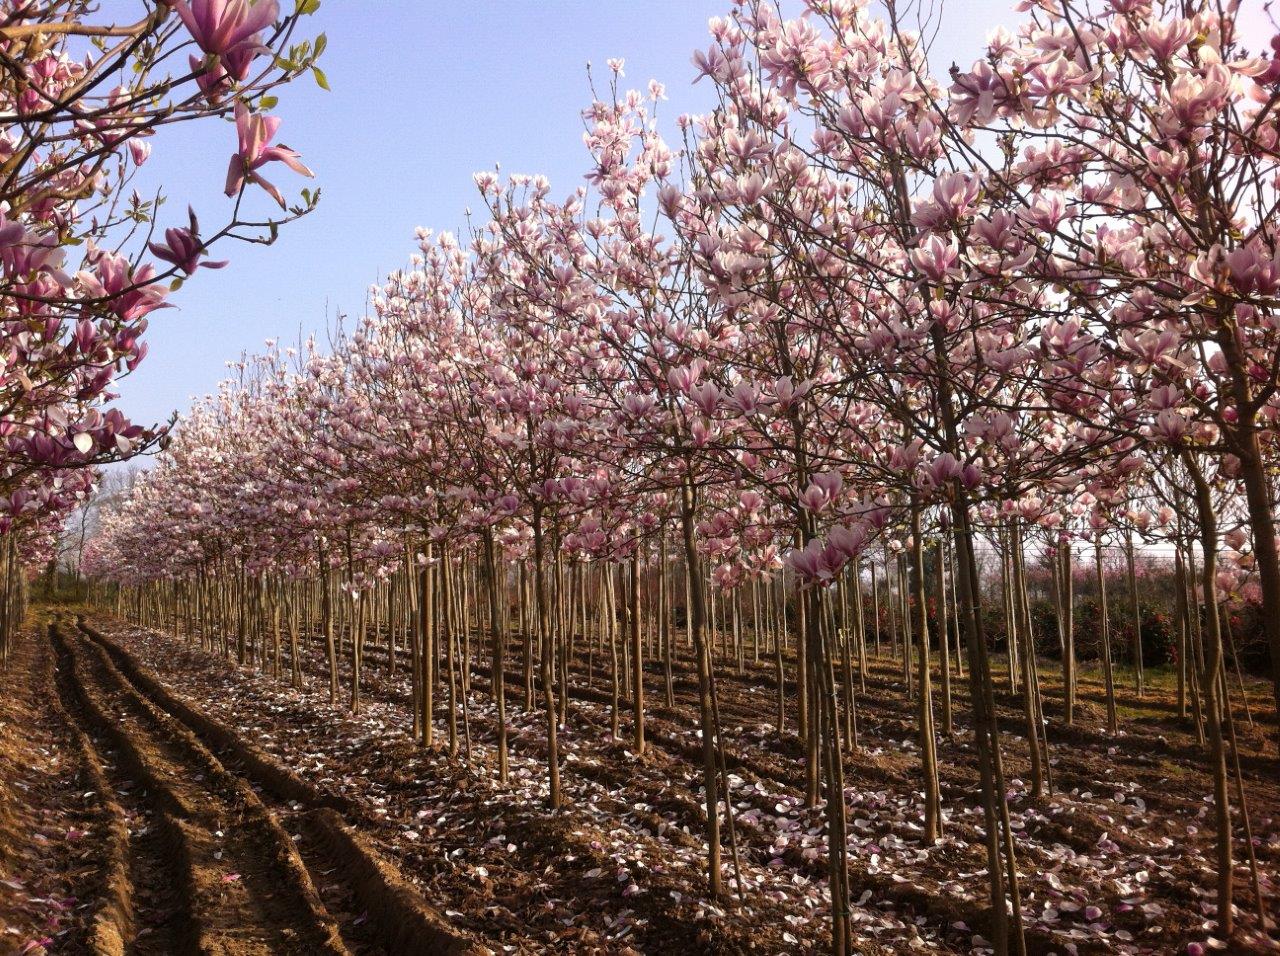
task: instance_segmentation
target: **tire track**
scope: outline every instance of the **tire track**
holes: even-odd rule
[[[150,822],[130,839],[129,879],[135,889],[134,934],[126,953],[194,952],[238,956],[260,953],[349,954],[287,836],[245,784],[234,777],[179,724],[140,697],[97,645],[55,629],[54,638],[65,681],[87,721],[118,753],[117,771],[124,769],[137,785],[127,799]]]
[[[51,709],[63,726],[79,760],[81,779],[87,785],[97,808],[98,824],[102,833],[101,866],[93,885],[101,900],[91,918],[87,938],[94,952],[110,956],[124,953],[126,939],[132,937],[136,904],[146,906],[146,897],[139,892],[143,877],[141,862],[131,854],[129,820],[108,779],[101,746],[97,745],[82,728],[83,716],[68,677],[69,657],[57,654],[54,626],[48,626],[48,656],[58,656],[57,664],[48,661],[39,676],[49,692]],[[130,877],[136,871],[137,881]],[[151,923],[160,922],[153,917]]]
[[[450,927],[390,863],[380,857],[361,836],[344,826],[343,817],[361,817],[363,811],[346,797],[321,791],[242,739],[237,732],[177,698],[115,643],[81,622],[85,642],[102,656],[136,698],[189,733],[209,758],[235,770],[238,782],[249,781],[257,792],[252,795],[274,819],[286,824],[296,853],[330,914],[340,915],[339,928],[345,943],[352,953],[416,956],[489,953],[486,949]]]
[[[56,653],[55,683],[63,708],[83,731],[90,767],[96,764],[102,769],[103,803],[109,808],[113,804],[119,808],[119,818],[126,828],[125,856],[118,899],[124,904],[118,918],[112,921],[114,946],[103,939],[104,950],[140,954],[159,954],[196,951],[197,942],[190,897],[180,889],[190,880],[181,865],[176,843],[181,838],[175,822],[148,792],[128,754],[120,748],[106,714],[90,700],[75,674],[76,663],[69,646],[58,628],[51,626],[50,635]]]

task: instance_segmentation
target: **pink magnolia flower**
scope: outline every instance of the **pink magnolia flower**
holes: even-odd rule
[[[173,0],[173,5],[195,41],[206,53],[217,57],[228,73],[237,80],[245,80],[252,61],[263,48],[259,32],[279,17],[278,0]]]
[[[3,211],[0,211],[0,249],[18,245],[24,240],[26,229],[22,223],[8,220]]]
[[[822,510],[829,501],[829,497],[823,489],[815,484],[812,484],[797,494],[797,501],[803,509],[814,512]]]
[[[1220,63],[1211,65],[1200,75],[1188,72],[1180,73],[1170,86],[1167,96],[1167,104],[1170,115],[1163,120],[1165,128],[1176,129],[1175,123],[1181,123],[1184,128],[1197,127],[1210,122],[1217,116],[1230,91],[1232,82],[1229,70]]]
[[[741,381],[734,386],[732,403],[742,415],[750,415],[760,408],[761,403],[759,395],[751,384],[745,381]]]
[[[957,219],[965,215],[976,201],[980,193],[981,183],[977,176],[966,172],[942,173],[935,182],[933,191],[934,199],[946,212],[949,219]]]
[[[931,461],[925,464],[917,474],[917,485],[925,489],[940,488],[950,481],[960,477],[962,469],[961,465],[951,453],[942,453]]]
[[[795,573],[805,581],[810,583],[828,579],[831,575],[826,558],[825,550],[821,542],[815,539],[810,541],[803,549],[793,549],[787,554],[786,563]]]
[[[211,66],[207,65],[203,59],[194,55],[189,55],[189,62],[192,72],[196,77],[196,81],[199,88],[209,102],[216,104],[220,102],[223,94],[226,90],[229,77],[226,71],[220,63],[215,63]]]
[[[125,258],[117,254],[98,251],[92,258],[94,271],[83,270],[77,274],[77,279],[91,298],[103,300],[106,307],[123,321],[131,321],[139,319],[163,306],[168,291],[154,282],[155,270],[150,264],[143,265],[135,272]]]
[[[913,471],[918,464],[923,443],[921,439],[916,439],[908,444],[892,448],[889,464],[891,468],[902,471]]]
[[[1216,577],[1216,584],[1219,591],[1225,595],[1229,595],[1237,589],[1239,581],[1239,576],[1236,572],[1224,569],[1219,571]]]
[[[940,282],[949,277],[958,258],[958,248],[953,241],[945,240],[936,235],[930,235],[920,246],[910,251],[910,258],[913,264],[925,277],[934,282]]]
[[[828,547],[846,558],[851,559],[857,556],[865,548],[867,535],[865,529],[859,526],[850,527],[838,526],[831,529],[828,535]]]
[[[1270,256],[1254,242],[1248,245],[1236,248],[1225,254],[1224,261],[1233,284],[1241,293],[1257,292],[1267,295],[1274,293],[1280,285],[1280,256]]]
[[[698,74],[694,81],[695,82],[706,76],[717,82],[727,78],[732,70],[728,60],[720,49],[714,46],[706,51],[697,51],[693,54],[692,61],[698,70]]]
[[[688,366],[673,368],[668,371],[667,377],[668,383],[675,392],[688,393],[701,377],[702,367],[700,362],[694,361]]]
[[[773,390],[779,409],[784,413],[790,409],[793,404],[803,398],[810,390],[813,382],[805,381],[797,383],[789,377],[785,377],[775,380]]]
[[[623,401],[623,407],[626,412],[633,417],[638,418],[645,416],[655,407],[655,401],[651,396],[632,394],[625,397]]]
[[[286,204],[281,192],[256,171],[269,162],[280,161],[299,174],[309,177],[315,175],[300,160],[300,154],[284,145],[269,145],[280,125],[280,118],[261,114],[251,114],[242,102],[237,102],[235,111],[239,150],[230,158],[225,191],[228,196],[234,196],[242,190],[246,179],[262,187],[284,208]]]
[[[1140,31],[1141,36],[1154,56],[1161,61],[1169,60],[1174,53],[1186,45],[1195,37],[1196,31],[1191,22],[1182,18],[1164,21],[1155,21]]]
[[[1153,436],[1170,443],[1176,443],[1186,435],[1188,428],[1188,420],[1174,408],[1165,408],[1158,413],[1152,429]]]
[[[81,318],[77,323],[72,336],[72,342],[81,353],[87,355],[93,352],[98,342],[97,330],[92,321],[86,318]]]
[[[833,500],[839,493],[843,486],[843,479],[839,472],[834,470],[813,476],[812,481],[814,485],[821,489],[829,500]]]
[[[207,254],[205,247],[199,236],[197,218],[189,206],[190,228],[170,228],[165,230],[165,243],[149,242],[148,247],[155,256],[181,268],[188,276],[194,273],[201,265],[210,269],[219,269],[228,265],[227,260],[199,262],[200,257]]]
[[[1182,402],[1183,396],[1180,390],[1175,386],[1166,384],[1153,389],[1150,394],[1148,400],[1152,408],[1158,411],[1175,407]]]
[[[694,403],[704,415],[710,417],[714,415],[720,404],[722,398],[722,394],[717,386],[712,381],[700,386],[694,386],[689,389],[689,394]]]

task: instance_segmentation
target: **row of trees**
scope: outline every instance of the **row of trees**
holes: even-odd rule
[[[591,614],[626,629],[614,682],[629,682],[633,747],[644,749],[641,620],[657,619],[660,655],[672,654],[673,607],[680,606],[699,686],[710,893],[720,893],[723,766],[715,692],[715,642],[727,632],[771,630],[780,681],[797,686],[809,800],[826,803],[834,951],[851,951],[842,752],[856,743],[854,663],[865,651],[864,612],[888,553],[902,601],[904,677],[916,701],[926,841],[941,833],[933,680],[941,678],[949,732],[953,664],[964,668],[984,808],[994,941],[1000,953],[1025,951],[1014,835],[1009,820],[979,549],[983,537],[1000,542],[1011,677],[1022,696],[1035,788],[1049,787],[1043,704],[1027,594],[1028,566],[1043,559],[1057,609],[1065,721],[1074,709],[1073,585],[1080,562],[1101,562],[1104,543],[1127,553],[1160,541],[1173,548],[1196,718],[1208,748],[1218,840],[1218,932],[1234,931],[1230,720],[1220,599],[1246,591],[1260,603],[1280,692],[1280,573],[1272,491],[1280,361],[1280,261],[1275,222],[1280,60],[1247,48],[1237,7],[1208,0],[1047,0],[1031,5],[1014,31],[997,30],[982,60],[941,80],[931,74],[926,45],[891,0],[882,16],[852,0],[811,0],[794,20],[763,0],[748,0],[711,24],[712,44],[693,58],[718,105],[704,117],[679,117],[679,147],[661,137],[655,115],[664,90],[623,91],[621,62],[612,61],[608,89],[585,111],[588,184],[558,203],[542,177],[477,175],[488,214],[465,240],[422,231],[414,260],[377,290],[372,310],[330,349],[273,347],[184,420],[172,445],[92,543],[86,563],[132,589],[134,605],[244,635],[254,619],[311,623],[326,641],[337,696],[336,643],[350,632],[353,707],[358,707],[361,651],[373,621],[404,629],[416,662],[415,728],[430,742],[438,681],[454,722],[471,670],[470,640],[484,624],[505,755],[504,653],[512,636],[524,644],[527,707],[537,686],[546,716],[549,803],[560,803],[557,739],[574,640]],[[1117,729],[1110,628],[1101,634],[1110,730]],[[1134,677],[1141,689],[1140,628],[1135,628]]]
[[[12,629],[20,619],[26,576],[53,555],[58,531],[69,513],[84,503],[96,478],[95,467],[154,449],[166,429],[135,424],[111,404],[115,383],[143,359],[148,318],[198,269],[226,265],[205,260],[209,247],[222,239],[270,243],[280,225],[310,210],[314,195],[288,210],[282,194],[263,177],[264,165],[278,160],[309,176],[293,150],[270,143],[280,120],[268,115],[280,86],[314,69],[325,42],[297,39],[299,21],[319,5],[313,0],[298,3],[292,13],[282,14],[276,0],[161,0],[136,3],[138,19],[125,25],[102,23],[91,0],[5,0],[0,6],[0,327],[3,340],[0,399],[0,656],[7,656]],[[216,229],[202,233],[194,211],[160,232],[162,193],[146,198],[134,186],[165,126],[234,115],[238,134],[226,184],[232,207]],[[252,214],[244,195],[248,183],[264,187],[285,212],[269,217]]]

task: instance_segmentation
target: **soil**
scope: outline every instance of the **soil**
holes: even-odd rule
[[[300,690],[264,671],[234,664],[188,640],[100,617],[83,630],[67,618],[20,641],[0,711],[0,864],[23,891],[0,903],[16,951],[35,942],[52,952],[391,953],[429,952],[780,953],[823,951],[829,916],[822,809],[804,806],[804,747],[791,727],[777,728],[773,664],[719,662],[717,676],[739,864],[724,850],[725,897],[707,897],[696,682],[688,666],[676,665],[670,706],[660,665],[645,672],[647,752],[634,754],[626,698],[613,739],[609,676],[598,658],[576,657],[560,748],[565,807],[547,810],[545,719],[537,705],[526,711],[518,651],[508,654],[507,699],[510,781],[497,781],[496,714],[485,669],[471,674],[467,709],[451,748],[444,695],[438,695],[435,748],[424,748],[411,737],[409,677],[402,652],[393,673],[384,644],[366,647],[359,714],[350,713],[345,657],[338,702],[331,702],[323,652],[306,649]],[[1008,793],[1022,879],[1022,910],[1031,953],[1178,953],[1194,942],[1227,952],[1280,951],[1258,927],[1248,861],[1237,839],[1237,906],[1242,929],[1231,942],[1214,940],[1214,832],[1204,753],[1166,685],[1121,693],[1123,734],[1107,735],[1100,686],[1086,678],[1078,720],[1068,728],[1053,705],[1061,698],[1048,669],[1043,674],[1054,790],[1031,798],[1019,697],[1000,691]],[[985,856],[964,681],[956,677],[956,734],[939,742],[946,835],[924,846],[914,710],[895,662],[874,660],[858,702],[858,747],[846,755],[854,928],[860,953],[983,952],[987,929]],[[1280,857],[1280,766],[1272,742],[1276,720],[1262,686],[1249,684],[1252,727],[1241,709],[1235,715],[1261,886],[1270,910],[1280,908],[1275,878]],[[788,687],[787,719],[795,719],[794,687]]]
[[[5,789],[40,790],[35,801],[6,801],[2,850],[11,896],[0,910],[12,932],[5,951],[20,953],[249,954],[484,953],[489,949],[451,928],[399,880],[393,869],[343,824],[304,781],[273,765],[254,764],[248,750],[242,767],[233,752],[225,765],[195,730],[120,670],[127,660],[65,619],[22,639],[10,669],[25,678],[9,682],[18,693],[5,702],[3,749]],[[316,805],[279,796],[290,785]],[[42,751],[55,756],[23,772]],[[77,851],[85,865],[72,865]]]
[[[83,924],[96,905],[94,885],[100,865],[98,852],[105,839],[92,784],[84,774],[75,739],[48,699],[52,670],[52,649],[47,641],[27,638],[18,641],[0,676],[5,688],[0,695],[0,953],[38,954],[48,950],[84,952]]]

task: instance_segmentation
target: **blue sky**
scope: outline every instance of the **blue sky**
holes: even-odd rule
[[[137,421],[159,421],[211,390],[242,351],[258,351],[269,336],[289,339],[324,326],[339,308],[349,316],[363,311],[368,286],[403,263],[414,249],[413,228],[461,229],[465,208],[478,206],[471,173],[501,163],[504,172],[539,172],[548,175],[558,196],[577,186],[586,167],[580,111],[590,101],[585,66],[590,60],[599,80],[607,76],[604,60],[618,56],[626,60],[626,83],[642,89],[652,77],[666,84],[669,101],[661,105],[667,120],[710,106],[708,83],[692,85],[691,53],[709,42],[705,22],[729,9],[726,0],[472,0],[324,0],[308,31],[327,33],[328,49],[322,61],[332,92],[324,92],[303,78],[280,93],[281,140],[299,151],[318,178],[310,183],[276,164],[268,176],[292,197],[304,186],[320,185],[324,194],[317,212],[283,230],[275,247],[221,246],[215,257],[233,260],[222,272],[200,272],[172,299],[178,307],[153,314],[147,360],[120,384],[123,409]],[[232,125],[206,121],[168,130],[159,136],[139,187],[162,185],[170,198],[160,212],[160,227],[183,223],[189,201],[209,229],[230,211],[221,190],[235,135]],[[1014,23],[1013,0],[951,0],[933,52],[936,68],[972,61],[994,25]]]

